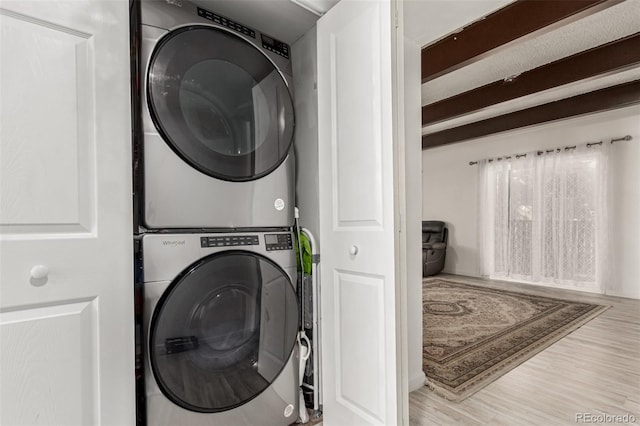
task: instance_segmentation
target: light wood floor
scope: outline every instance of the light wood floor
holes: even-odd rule
[[[410,425],[571,425],[594,422],[578,421],[576,416],[580,413],[619,415],[627,414],[636,418],[630,424],[640,424],[640,300],[612,297],[515,283],[481,280],[479,284],[495,288],[505,288],[547,296],[607,305],[612,307],[588,323],[498,379],[464,401],[457,403],[450,402],[432,393],[428,388],[424,387],[410,394]],[[605,420],[602,424],[622,424]]]

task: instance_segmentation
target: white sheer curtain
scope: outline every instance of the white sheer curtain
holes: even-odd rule
[[[508,272],[508,227],[509,205],[509,181],[510,163],[506,160],[479,160],[478,165],[478,199],[481,206],[478,210],[478,240],[479,244],[478,251],[480,256],[479,263],[481,276],[506,276]]]
[[[607,170],[608,157],[606,144],[587,146],[579,146],[574,149],[533,152],[519,158],[484,160],[478,163],[478,234],[481,274],[486,276],[556,284],[565,287],[580,288],[602,292],[610,275],[608,267],[609,253],[608,235]]]

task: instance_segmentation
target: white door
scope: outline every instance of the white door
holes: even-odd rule
[[[129,5],[127,0],[4,1],[0,2],[0,120],[0,425],[130,425],[135,424],[133,291],[132,276],[131,138],[129,76]]]
[[[398,309],[400,294],[395,244],[398,226],[395,212],[394,167],[396,132],[394,116],[395,74],[395,1],[351,1],[343,0],[332,8],[317,24],[318,60],[320,239],[322,245],[321,294],[324,425],[401,424],[406,401],[400,369],[402,341]]]

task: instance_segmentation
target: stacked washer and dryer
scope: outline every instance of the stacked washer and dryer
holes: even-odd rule
[[[298,418],[298,356],[295,342],[298,329],[298,308],[295,290],[296,264],[293,246],[294,159],[292,146],[294,115],[290,91],[291,71],[288,46],[252,28],[186,1],[142,1],[140,5],[140,56],[143,171],[142,205],[143,321],[146,415],[148,425],[289,425]]]

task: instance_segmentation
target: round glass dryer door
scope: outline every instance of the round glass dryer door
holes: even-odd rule
[[[228,251],[209,256],[192,265],[171,283],[155,308],[150,326],[149,345],[149,357],[154,376],[163,394],[176,404],[191,411],[211,413],[232,409],[254,398],[272,384],[286,364],[293,350],[297,332],[298,318],[297,299],[290,280],[285,272],[269,259],[257,254],[240,251]]]
[[[274,65],[262,52],[239,36],[224,30],[205,26],[192,26],[172,31],[160,40],[150,60],[147,89],[149,109],[156,128],[173,151],[194,168],[212,177],[232,181],[246,181],[259,178],[271,172],[286,158],[293,139],[294,115],[291,97],[285,81]]]

